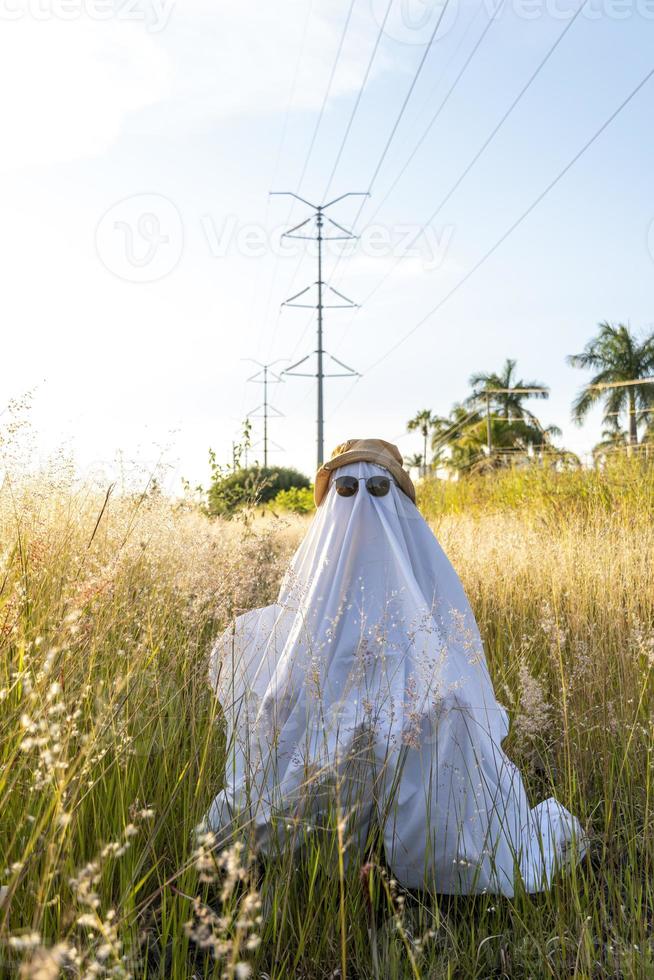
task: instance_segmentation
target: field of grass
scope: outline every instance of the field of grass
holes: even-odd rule
[[[318,837],[300,863],[289,854],[264,867],[236,848],[216,858],[193,832],[220,785],[223,749],[219,709],[205,681],[210,642],[234,614],[272,601],[287,558],[306,530],[308,518],[211,521],[188,504],[171,504],[158,495],[104,496],[63,479],[5,480],[0,493],[0,815],[0,975],[10,977],[210,977],[327,978],[654,977],[654,487],[651,468],[627,461],[608,473],[516,472],[463,485],[422,487],[420,503],[466,587],[479,623],[498,697],[510,710],[513,731],[504,746],[523,772],[533,802],[554,794],[583,822],[592,839],[591,855],[546,894],[452,899],[402,894],[374,855],[366,869],[338,862],[347,841],[337,832]]]

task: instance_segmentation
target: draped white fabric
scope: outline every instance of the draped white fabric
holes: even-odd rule
[[[371,818],[382,827],[386,860],[396,878],[408,888],[428,887],[442,893],[492,892],[513,895],[519,875],[527,892],[547,889],[555,872],[582,856],[588,843],[578,820],[552,797],[531,809],[520,773],[500,748],[509,724],[506,709],[496,700],[476,622],[456,572],[414,504],[393,484],[388,496],[373,498],[362,483],[352,499],[337,496],[333,483],[291,562],[276,603],[238,617],[212,650],[210,678],[225,712],[229,748],[225,788],[216,796],[206,820],[213,831],[227,834],[246,821],[264,854],[283,839],[300,842],[302,835],[289,836],[289,827],[310,826],[322,817],[336,786],[347,821],[349,861],[360,855]],[[339,468],[336,475],[389,475],[380,467],[363,462]]]

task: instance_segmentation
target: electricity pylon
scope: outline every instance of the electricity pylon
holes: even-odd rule
[[[324,350],[323,337],[324,319],[323,310],[329,308],[354,308],[359,306],[323,280],[322,261],[323,242],[327,240],[351,240],[358,237],[329,217],[325,219],[324,212],[338,202],[350,196],[368,196],[368,192],[349,192],[334,199],[325,204],[315,205],[293,192],[270,192],[275,195],[291,196],[305,204],[313,210],[313,214],[297,225],[282,234],[282,238],[293,238],[313,240],[317,241],[318,277],[316,281],[283,302],[282,306],[317,309],[317,348],[281,373],[289,376],[316,377],[317,381],[317,466],[321,467],[324,457],[324,377],[352,377],[361,376],[358,372]],[[317,359],[315,374],[293,370],[308,361],[314,353]],[[314,284],[317,288],[317,300],[316,304],[295,302],[311,290]],[[327,374],[324,370],[324,355],[345,370]],[[314,219],[316,224],[316,235],[295,234],[307,225]],[[323,231],[325,220],[343,234],[326,236]],[[323,293],[327,290],[340,299],[342,303],[324,303]]]
[[[247,418],[263,418],[263,435],[264,467],[268,466],[268,446],[269,442],[268,431],[268,422],[270,416],[277,418],[283,417],[283,413],[269,403],[268,398],[268,388],[269,384],[283,383],[283,379],[275,372],[270,370],[273,366],[286,358],[280,358],[267,364],[263,364],[253,358],[243,358],[243,360],[250,361],[259,366],[260,370],[245,380],[248,382],[259,383],[263,384],[263,402],[247,413]],[[272,444],[276,449],[281,450],[281,446],[271,440]]]

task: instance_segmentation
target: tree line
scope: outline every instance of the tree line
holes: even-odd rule
[[[423,474],[441,467],[463,473],[510,465],[517,460],[553,458],[562,464],[579,465],[576,455],[552,443],[562,432],[554,425],[545,426],[528,404],[549,398],[550,388],[543,382],[518,378],[516,360],[507,359],[500,372],[477,372],[470,377],[471,394],[453,406],[448,416],[439,416],[426,409],[419,411],[407,424],[408,431],[419,433],[423,439],[423,452],[410,458],[408,464],[419,468]],[[569,355],[566,360],[571,366],[595,372],[580,390],[572,405],[572,420],[581,426],[591,409],[599,403],[603,406],[603,438],[593,449],[594,459],[602,458],[612,450],[654,444],[654,333],[639,337],[625,324],[614,324],[604,321],[598,325],[598,333],[588,341],[581,353]]]

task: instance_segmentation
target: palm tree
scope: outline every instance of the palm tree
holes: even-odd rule
[[[468,427],[477,424],[481,417],[475,410],[470,411],[462,403],[455,403],[450,412],[449,416],[433,416],[432,421],[432,431],[431,446],[434,462],[442,460],[446,450],[456,444],[463,438]]]
[[[540,381],[526,381],[514,378],[517,361],[507,358],[501,372],[482,372],[471,375],[469,382],[474,392],[465,402],[472,407],[491,407],[508,419],[535,419],[535,416],[522,404],[527,398],[548,399],[550,388]]]
[[[427,445],[428,437],[434,421],[431,411],[427,410],[420,410],[407,424],[408,431],[412,431],[419,430],[424,442],[423,461],[423,477],[427,472]]]
[[[532,451],[547,445],[550,436],[561,434],[554,426],[543,429],[538,420],[489,417],[474,409],[468,409],[465,404],[456,403],[448,418],[434,418],[432,426],[432,449],[436,459],[447,449],[450,453],[444,465],[459,473],[506,466],[517,460],[527,461]],[[491,430],[491,440],[495,451],[490,457],[486,452],[489,426]]]
[[[649,378],[654,374],[654,335],[638,339],[624,323],[615,325],[605,321],[598,325],[600,332],[588,342],[581,354],[569,355],[567,360],[572,366],[596,371],[588,384],[579,393],[573,405],[573,420],[581,426],[590,409],[599,402],[604,401],[604,423],[610,431],[616,427],[612,423],[623,411],[628,413],[629,444],[634,445],[638,444],[638,424],[646,419],[646,410],[654,405],[654,385],[629,384],[638,380]]]
[[[506,432],[502,432],[502,442],[510,436],[511,426],[515,429],[517,421],[529,422],[537,426],[543,433],[540,443],[545,445],[547,438],[536,416],[523,405],[524,401],[533,397],[544,399],[549,398],[549,389],[544,383],[536,381],[525,381],[515,377],[516,362],[514,359],[507,358],[500,372],[482,372],[474,374],[470,377],[470,383],[473,388],[473,392],[464,403],[470,407],[486,411],[486,444],[489,455],[497,444],[493,439],[494,424],[492,424],[491,411],[496,412],[500,419],[510,424]],[[516,443],[521,442],[523,435],[515,430]],[[530,436],[529,445],[536,445]]]
[[[650,409],[646,416],[646,424],[645,429],[641,443],[654,443],[654,409]]]
[[[421,472],[423,467],[423,461],[424,457],[419,453],[415,453],[404,460],[404,464],[409,470],[414,468]]]
[[[507,467],[517,462],[528,462],[534,450],[542,449],[545,442],[545,435],[542,429],[526,419],[486,418],[480,415],[477,421],[467,426],[458,441],[452,444],[452,465],[457,469],[484,470]],[[492,455],[486,453],[489,427],[491,431]]]
[[[602,440],[594,446],[592,450],[593,459],[595,463],[605,460],[608,455],[613,451],[622,449],[628,446],[629,442],[629,434],[625,431],[617,424],[612,424],[607,428],[602,431]]]

